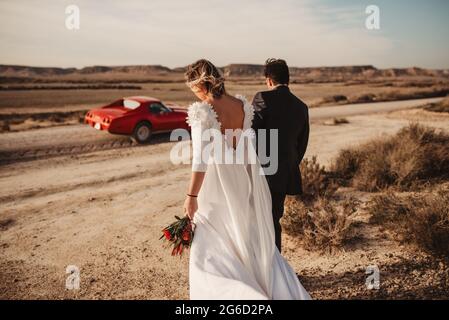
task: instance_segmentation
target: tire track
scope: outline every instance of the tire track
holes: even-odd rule
[[[53,146],[41,148],[20,150],[4,151],[0,152],[0,165],[3,165],[21,161],[28,161],[59,156],[76,155],[83,154],[91,152],[132,147],[138,145],[130,139],[128,140],[114,140],[105,142],[91,143],[84,145]]]
[[[157,168],[132,172],[111,176],[104,179],[90,180],[80,183],[70,183],[52,186],[44,188],[40,188],[23,190],[19,190],[10,195],[0,196],[0,204],[4,205],[14,201],[24,200],[36,197],[41,197],[61,193],[65,193],[76,190],[90,188],[98,186],[104,188],[111,184],[123,183],[135,180],[145,180],[159,178],[165,175],[167,171],[174,172],[178,172],[183,170],[183,168],[169,163],[161,163]]]
[[[129,137],[125,136],[108,134],[104,132],[99,132],[87,126],[76,126],[56,127],[25,132],[9,133],[1,137],[0,142],[0,166],[17,162],[39,160],[53,157],[79,155],[93,152],[142,146]],[[154,135],[149,143],[144,145],[151,145],[170,141],[170,134],[164,133]],[[1,147],[3,144],[3,151]]]

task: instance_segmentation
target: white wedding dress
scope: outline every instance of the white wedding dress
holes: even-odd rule
[[[192,170],[206,172],[198,198],[198,210],[194,216],[195,233],[190,253],[189,278],[191,299],[210,299],[239,300],[274,299],[278,300],[295,299],[310,299],[309,295],[300,283],[294,271],[280,253],[275,245],[274,228],[271,209],[271,197],[268,185],[264,176],[260,174],[260,164],[256,158],[256,163],[222,164],[213,152],[205,151],[205,142],[201,141],[201,135],[208,129],[220,130],[221,125],[212,106],[204,102],[196,102],[189,107],[187,120],[192,129],[192,140],[194,155]],[[254,113],[253,107],[243,96],[236,96],[243,102],[245,115],[243,129],[250,131]],[[235,152],[234,148],[225,142],[225,135],[220,134],[225,150]],[[195,154],[208,154],[207,161],[195,160]],[[241,138],[237,144],[243,143]]]

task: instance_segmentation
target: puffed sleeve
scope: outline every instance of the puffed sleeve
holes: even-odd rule
[[[216,122],[216,116],[208,105],[198,102],[193,104],[189,107],[187,121],[191,128],[192,149],[193,151],[192,162],[192,172],[206,172],[208,162],[210,155],[210,149],[209,147],[211,143],[210,134],[208,130],[214,128],[214,119]]]

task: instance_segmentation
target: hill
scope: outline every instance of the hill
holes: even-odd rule
[[[101,81],[115,79],[126,81],[144,81],[150,79],[163,79],[172,76],[171,78],[181,81],[186,67],[180,67],[172,69],[161,65],[141,65],[119,66],[90,66],[78,69],[74,68],[42,67],[11,65],[0,65],[0,81],[4,83],[12,82],[67,81],[92,81],[96,80]],[[290,67],[291,77],[313,82],[330,81],[343,81],[363,79],[384,78],[413,77],[449,78],[449,70],[445,70],[425,69],[416,67],[406,68],[399,68],[379,69],[371,65],[361,65],[359,66],[303,67]],[[253,64],[230,64],[221,68],[226,77],[263,77],[263,65]]]

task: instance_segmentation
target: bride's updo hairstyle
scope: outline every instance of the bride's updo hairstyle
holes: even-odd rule
[[[204,88],[208,94],[212,95],[215,98],[220,98],[225,92],[224,79],[217,67],[216,67],[209,61],[205,59],[201,59],[188,66],[185,73],[186,83],[192,90],[196,87]]]

